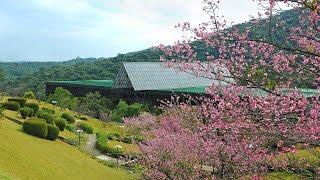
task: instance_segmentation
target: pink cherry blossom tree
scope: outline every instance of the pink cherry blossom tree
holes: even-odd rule
[[[312,146],[320,146],[320,108],[319,95],[307,99],[297,88],[301,85],[320,90],[320,2],[316,0],[281,0],[257,1],[263,10],[256,19],[250,21],[251,27],[244,29],[241,25],[229,26],[224,18],[218,14],[219,6],[219,0],[204,0],[204,10],[209,16],[210,21],[193,28],[189,23],[178,24],[182,31],[192,32],[193,36],[178,42],[171,46],[159,46],[165,55],[160,59],[169,68],[178,68],[183,71],[193,72],[198,76],[205,76],[229,84],[224,86],[215,84],[207,88],[207,96],[194,99],[196,106],[184,103],[176,104],[169,104],[168,109],[164,114],[158,117],[145,116],[133,119],[126,119],[127,123],[132,126],[149,127],[140,129],[146,130],[149,135],[146,141],[141,144],[141,148],[145,155],[146,171],[145,175],[151,179],[189,179],[210,178],[217,179],[240,178],[248,175],[256,178],[264,172],[285,168],[288,163],[284,161],[275,161],[276,157],[283,153],[295,151],[295,145],[302,144]],[[299,14],[299,21],[291,27],[276,16],[284,5],[291,7]],[[202,42],[208,50],[205,54],[205,59],[200,59],[195,42]],[[226,68],[230,73],[224,73]],[[280,41],[278,35],[282,35]]]

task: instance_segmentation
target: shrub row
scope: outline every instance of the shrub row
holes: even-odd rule
[[[28,108],[32,109],[32,111],[28,109],[29,110],[29,114],[26,116],[33,116],[37,113],[39,109],[39,105],[35,103],[26,103],[26,99],[22,98],[9,98],[8,101],[3,103],[3,107],[6,109],[10,110],[17,111],[21,108]],[[25,112],[23,112],[25,115],[26,111],[27,110],[22,110]]]
[[[55,124],[59,129],[60,131],[64,131],[64,130],[66,126],[66,121],[62,118],[58,118],[55,120]]]
[[[3,104],[3,108],[14,111],[18,111],[20,108],[20,104],[18,102],[12,101],[7,101],[9,102],[4,102]]]
[[[23,106],[28,107],[32,109],[33,109],[35,115],[36,114],[37,114],[39,110],[39,105],[36,103],[25,103],[25,105]]]
[[[15,102],[19,103],[20,107],[22,107],[26,104],[27,100],[28,99],[22,98],[16,98],[12,97],[14,98],[8,98],[8,101]]]
[[[49,124],[47,125],[45,120],[41,119],[32,119],[24,121],[23,126],[23,131],[34,136],[40,137],[41,138],[45,138],[51,140],[55,140],[57,139],[59,134],[59,130],[56,126]]]
[[[23,129],[26,133],[42,138],[46,138],[48,134],[47,124],[46,124],[44,120],[38,119],[29,119],[31,120],[24,121],[23,125]]]

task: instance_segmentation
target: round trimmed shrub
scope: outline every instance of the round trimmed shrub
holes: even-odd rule
[[[26,104],[27,100],[28,99],[22,98],[8,98],[8,101],[11,101],[19,103],[20,107],[22,107]]]
[[[64,113],[60,116],[63,118],[68,122],[70,123],[74,123],[75,122],[75,118],[71,115],[67,113]]]
[[[29,112],[28,108],[21,108],[20,110],[20,114],[24,120],[25,119],[28,117],[29,113]]]
[[[59,129],[60,131],[64,131],[64,130],[66,126],[66,121],[62,118],[58,118],[55,120],[55,124]]]
[[[45,111],[42,111],[42,110],[38,112],[37,117],[41,118],[47,121],[45,122],[49,124],[54,124],[55,119],[54,115],[50,114]]]
[[[29,111],[28,116],[29,117],[33,117],[35,114],[33,109],[29,107],[23,107]]]
[[[47,125],[44,120],[38,119],[32,119],[24,121],[23,126],[23,131],[29,134],[42,138],[46,138],[48,133]]]
[[[50,140],[54,140],[53,141],[57,139],[59,135],[59,128],[51,124],[49,124],[47,125],[48,133],[46,138]]]
[[[37,113],[39,109],[39,105],[36,103],[25,103],[25,106],[30,108],[33,109],[35,115]]]
[[[20,104],[17,102],[13,101],[10,101],[3,103],[3,107],[6,109],[14,111],[18,111],[20,108]]]

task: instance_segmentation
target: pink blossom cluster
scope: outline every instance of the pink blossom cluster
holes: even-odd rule
[[[298,83],[304,83],[315,89],[320,89],[320,17],[320,2],[305,0],[256,0],[264,10],[260,14],[259,18],[251,21],[253,28],[242,30],[237,26],[228,27],[225,19],[217,13],[220,1],[216,0],[204,0],[204,10],[209,16],[210,21],[193,28],[189,22],[177,25],[183,31],[192,32],[194,36],[178,42],[171,46],[158,46],[164,53],[161,59],[165,67],[176,68],[180,70],[192,72],[199,76],[204,76],[221,81],[231,78],[235,81],[226,86],[214,84],[206,89],[207,96],[196,99],[197,103],[170,103],[164,114],[158,117],[146,116],[124,120],[131,126],[137,126],[143,131],[147,131],[152,135],[141,144],[141,148],[145,155],[146,177],[153,179],[235,179],[250,175],[255,179],[260,179],[260,174],[271,170],[285,168],[288,164],[286,159],[274,158],[281,154],[296,151],[296,145],[301,144],[315,146],[320,146],[320,96],[307,98],[296,88]],[[299,24],[289,29],[283,21],[278,21],[274,16],[278,11],[277,6],[279,2],[285,3],[301,13]],[[201,62],[194,46],[190,43],[195,40],[204,43],[206,47],[219,51],[218,56],[206,52],[206,63]],[[256,34],[255,28],[266,29],[268,37],[260,37]],[[216,72],[213,67],[227,68],[230,74]],[[277,40],[276,33],[282,33],[286,39],[280,44]],[[256,90],[264,91],[266,95],[260,96],[252,93]],[[283,88],[288,88],[287,94],[282,92]]]

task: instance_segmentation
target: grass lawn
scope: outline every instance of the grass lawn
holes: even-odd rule
[[[320,148],[318,147],[319,148],[308,149],[298,150],[297,152],[293,153],[289,153],[285,156],[281,156],[281,158],[287,158],[285,157],[287,156],[291,156],[300,159],[304,159],[310,164],[318,164],[320,160],[320,158],[315,155],[320,153]],[[296,174],[289,172],[273,172],[271,173],[267,173],[266,178],[266,179],[275,180],[281,179],[286,180],[295,180],[304,179],[304,177],[302,177]]]
[[[102,121],[89,117],[90,116],[80,115],[87,117],[87,121],[82,121],[88,124],[94,128],[94,133],[99,132],[115,133],[119,134],[123,136],[127,135],[126,129],[124,127],[124,129],[118,126],[123,125],[121,124],[111,122],[103,125]],[[54,109],[57,116],[61,116],[62,113],[66,112],[74,116],[78,115],[76,112],[66,109],[61,110],[61,108],[45,102],[32,99],[28,99],[27,102],[31,102],[39,104],[40,109],[44,108],[53,109]],[[111,141],[109,145],[118,144],[122,146],[125,153],[134,153],[136,154],[140,152],[139,147],[135,144],[128,144],[120,142],[115,141]],[[22,122],[24,121],[19,112],[7,110],[4,111],[5,115],[6,115]],[[73,140],[73,139],[77,139],[77,135],[66,130],[63,130],[65,131],[59,133],[59,136],[64,137],[62,138]],[[1,101],[6,102],[8,98],[8,97],[4,97]]]
[[[11,177],[16,177],[13,179],[46,179],[50,178],[59,179],[132,179],[137,178],[123,171],[110,168],[103,165],[81,152],[76,148],[60,141],[51,141],[34,137],[30,135],[28,135],[21,131],[21,126],[8,120],[2,120],[2,126],[0,129],[0,179],[11,179]]]

